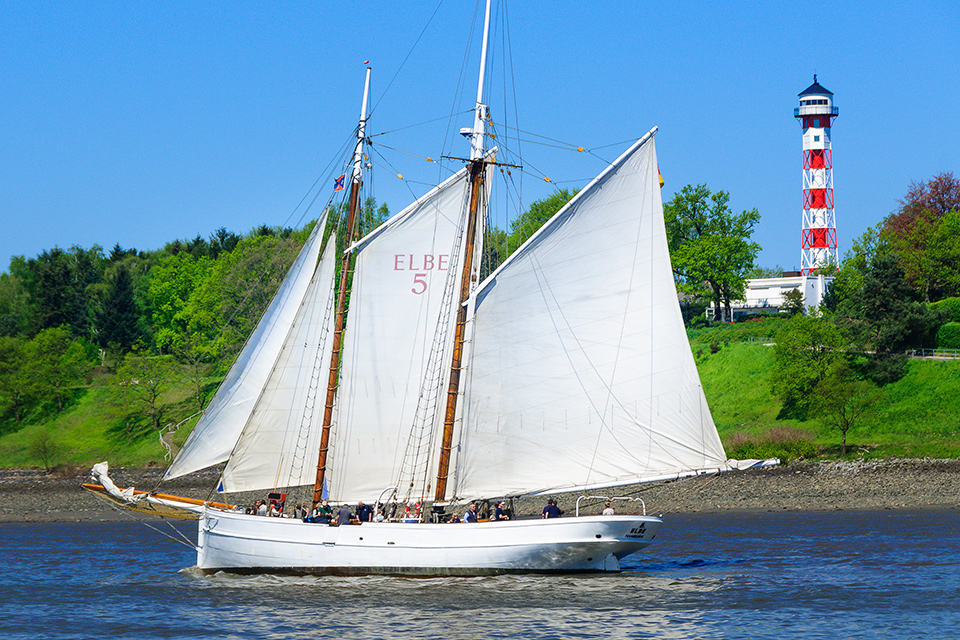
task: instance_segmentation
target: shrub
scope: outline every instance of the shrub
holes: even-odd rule
[[[944,299],[929,305],[931,309],[946,311],[949,322],[960,322],[960,297],[953,297]]]
[[[937,347],[944,349],[960,349],[960,322],[949,322],[940,327],[937,334]]]
[[[725,443],[728,455],[736,459],[758,459],[779,458],[783,464],[795,459],[802,459],[816,456],[819,452],[818,448],[814,443],[815,435],[809,430],[798,428],[782,426],[778,426],[759,434],[750,434],[742,432],[736,432],[727,437]]]

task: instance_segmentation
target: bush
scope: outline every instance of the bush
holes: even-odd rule
[[[798,428],[778,426],[759,434],[750,434],[742,432],[736,432],[727,437],[725,444],[729,456],[736,459],[759,459],[778,458],[785,464],[795,459],[802,459],[816,456],[820,451],[814,443],[815,435],[809,430]]]
[[[873,357],[868,365],[865,373],[873,382],[879,386],[883,386],[898,381],[903,378],[907,371],[907,356],[902,354],[894,354],[888,355],[880,354]]]
[[[960,322],[948,322],[939,329],[937,335],[937,344],[938,348],[947,349],[960,349]]]
[[[946,311],[948,319],[951,322],[960,323],[960,297],[953,297],[944,299],[929,305],[931,309],[938,310],[942,310]]]

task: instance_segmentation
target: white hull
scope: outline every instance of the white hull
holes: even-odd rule
[[[198,567],[205,572],[276,573],[303,574],[473,575],[524,572],[575,572],[620,571],[620,559],[649,545],[663,521],[654,516],[593,516],[574,518],[542,519],[470,524],[368,523],[337,527],[306,523],[294,519],[261,517],[206,508],[199,521]]]

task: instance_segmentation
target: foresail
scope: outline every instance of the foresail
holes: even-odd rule
[[[450,316],[451,299],[444,300],[445,283],[460,260],[468,181],[468,173],[463,169],[356,244],[357,255],[341,367],[341,376],[327,477],[331,500],[372,500],[397,481],[399,469],[414,420],[423,379],[439,321]]]
[[[231,368],[214,397],[183,447],[165,474],[164,479],[175,478],[225,461],[232,450],[261,390],[275,363],[294,318],[303,300],[315,271],[327,218],[325,211],[318,221],[272,301]]]
[[[222,491],[229,492],[305,485],[314,483],[332,341],[331,321],[334,311],[333,305],[336,256],[336,235],[331,235],[283,346],[239,438],[222,475]]]
[[[704,397],[679,310],[664,227],[653,131],[646,135],[559,212],[478,289],[456,474],[456,496],[467,498],[618,485],[702,469],[723,468],[726,458]]]

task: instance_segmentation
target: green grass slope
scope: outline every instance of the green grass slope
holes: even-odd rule
[[[877,388],[877,400],[872,410],[847,433],[848,455],[863,456],[960,457],[960,360],[933,360],[911,359],[908,364],[908,372],[900,381]],[[712,342],[714,349],[694,343],[701,380],[719,432],[729,452],[744,442],[804,440],[813,443],[818,455],[838,455],[842,434],[813,416],[806,420],[778,419],[781,404],[771,393],[769,381],[773,365],[773,348],[758,342],[751,343],[731,341],[727,343]]]
[[[693,331],[691,341],[703,385],[716,424],[727,451],[733,457],[834,457],[839,454],[841,433],[813,418],[805,420],[779,419],[781,405],[771,393],[769,379],[773,364],[773,347],[764,345],[779,324],[775,320]],[[106,459],[117,466],[166,465],[166,452],[146,416],[136,416],[128,433],[121,410],[110,398],[108,376],[95,377],[60,414],[49,412],[16,430],[0,436],[0,467],[84,467]],[[913,360],[909,362],[907,375],[899,381],[879,388],[873,411],[848,432],[848,456],[960,457],[960,360]],[[188,419],[196,410],[188,384],[169,393],[163,421],[164,425]],[[183,443],[193,419],[175,436],[175,443]],[[211,392],[217,381],[210,379],[206,390]]]

